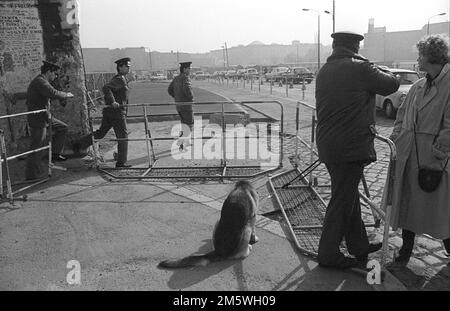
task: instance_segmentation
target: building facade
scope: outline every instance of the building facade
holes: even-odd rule
[[[386,27],[375,27],[374,23],[374,19],[369,19],[368,32],[364,34],[364,43],[360,53],[372,61],[376,63],[399,68],[412,69],[416,69],[417,59],[418,55],[416,47],[416,43],[423,37],[427,35],[428,25],[424,26],[418,30],[391,32],[387,31]],[[449,36],[449,22],[438,23],[430,24],[429,29],[429,34],[440,34]]]

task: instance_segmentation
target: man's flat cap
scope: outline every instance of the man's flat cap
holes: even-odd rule
[[[341,32],[336,32],[331,35],[331,36],[335,41],[339,41],[358,42],[364,40],[364,36],[350,31],[339,31]]]
[[[49,62],[44,60],[43,62],[43,66],[41,67],[48,69],[52,71],[56,71],[62,68],[56,64]]]
[[[131,61],[132,60],[128,57],[124,57],[126,58],[122,58],[114,62],[118,65],[121,66]]]
[[[180,64],[180,68],[189,68],[191,66],[192,62],[181,62]]]

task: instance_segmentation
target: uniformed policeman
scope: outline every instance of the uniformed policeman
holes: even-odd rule
[[[189,127],[190,131],[192,132],[194,122],[192,105],[188,103],[193,101],[194,96],[193,94],[191,84],[189,77],[192,62],[180,62],[180,74],[173,79],[168,88],[168,92],[170,96],[174,98],[175,102],[180,104],[176,104],[176,109],[180,117],[181,123]],[[181,144],[180,149],[183,149],[183,144]],[[183,136],[183,130],[179,136]]]
[[[51,99],[64,99],[73,97],[73,93],[59,91],[49,84],[57,78],[60,67],[53,63],[44,60],[41,69],[41,73],[37,77],[33,79],[28,87],[27,92],[26,104],[29,111],[49,109]],[[44,145],[47,133],[47,126],[51,124],[53,133],[52,140],[52,161],[63,161],[67,159],[61,155],[63,149],[68,126],[63,122],[54,118],[50,120],[47,112],[41,112],[43,113],[27,115],[28,123],[30,129],[31,139],[30,149],[38,149]],[[26,179],[29,180],[42,178],[46,176],[47,171],[43,166],[41,161],[43,153],[41,152],[29,154],[26,166]]]
[[[317,128],[317,143],[319,158],[326,166],[331,178],[331,184],[332,196],[327,208],[318,250],[318,261],[321,266],[340,268],[347,268],[365,264],[369,253],[376,251],[381,248],[381,243],[369,244],[364,224],[361,218],[361,212],[358,186],[363,173],[364,166],[376,160],[376,155],[374,147],[375,105],[375,94],[386,96],[396,91],[399,87],[399,83],[394,75],[387,71],[381,69],[359,54],[360,41],[364,39],[362,35],[350,32],[337,32],[332,34],[333,42],[333,53],[318,73],[316,83],[316,104],[318,121]],[[339,249],[342,239],[345,239],[348,252],[356,257],[347,257],[342,254]]]
[[[130,70],[131,64],[131,59],[127,57],[115,61],[117,70],[117,75],[114,76],[109,83],[105,84],[102,90],[104,94],[104,99],[107,106],[103,110],[102,122],[100,128],[93,133],[86,135],[73,143],[72,148],[75,153],[79,153],[80,149],[86,149],[93,143],[92,136],[96,139],[100,139],[104,138],[108,131],[113,128],[117,139],[127,139],[128,137],[126,119],[126,106],[128,102],[129,89],[126,77]],[[128,140],[122,140],[117,143],[118,149],[116,168],[124,168],[131,167],[131,165],[126,163],[127,161]]]

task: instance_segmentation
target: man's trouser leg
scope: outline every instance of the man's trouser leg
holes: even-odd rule
[[[60,155],[63,151],[68,127],[65,123],[57,119],[53,118],[52,127],[52,153],[56,155]]]
[[[181,123],[187,125],[190,129],[192,132],[192,129],[194,122],[192,105],[186,104],[181,104],[183,105],[178,105],[177,104],[176,109],[179,115]]]
[[[76,143],[79,144],[79,148],[81,149],[85,149],[92,145],[92,137],[93,135],[95,139],[100,139],[104,138],[107,133],[111,128],[112,126],[110,118],[108,114],[105,114],[105,111],[103,111],[102,122],[100,128],[93,133],[88,134],[80,138]]]
[[[123,114],[119,117],[111,119],[111,122],[117,139],[127,139],[128,137],[127,129],[126,118],[124,114]],[[126,163],[127,159],[128,141],[124,140],[122,141],[118,141],[117,149],[118,151],[117,160],[116,165],[121,165]]]
[[[43,152],[49,152],[47,150],[29,154],[26,165],[25,176],[28,180],[41,178],[45,177],[47,172],[44,168],[42,160]],[[30,146],[30,150],[37,149],[43,147],[46,138],[47,130],[45,127],[41,128],[42,127],[30,127],[31,141]]]
[[[359,198],[358,185],[363,172],[363,164],[358,162],[327,164],[327,168],[331,177],[332,196],[326,211],[322,232],[319,244],[318,258],[319,262],[325,265],[339,265],[344,260],[344,256],[339,249],[340,244],[344,236],[346,237],[347,246],[350,253],[356,255],[360,255],[366,253],[368,249],[368,241],[366,232],[362,223],[359,204]]]
[[[187,133],[187,128],[182,126],[181,132],[182,130],[183,135],[181,136],[185,137],[189,136],[189,134],[193,135],[192,131],[193,129],[194,122],[192,105],[186,104],[181,104],[183,105],[178,105],[177,104],[176,109],[180,117],[180,120],[182,125],[186,125],[189,129],[190,133]],[[180,150],[185,148],[185,145],[189,145],[191,143],[188,141],[184,140],[180,140],[181,144],[180,145]]]

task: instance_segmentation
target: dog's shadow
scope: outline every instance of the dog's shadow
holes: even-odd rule
[[[226,260],[222,261],[216,262],[211,263],[206,266],[201,266],[185,268],[170,269],[173,273],[168,282],[168,287],[172,289],[183,289],[188,288],[207,279],[212,276],[215,275],[241,261],[239,260]],[[202,241],[203,245],[199,248],[197,252],[189,255],[198,255],[205,254],[211,251],[213,247],[212,239],[206,239]]]

